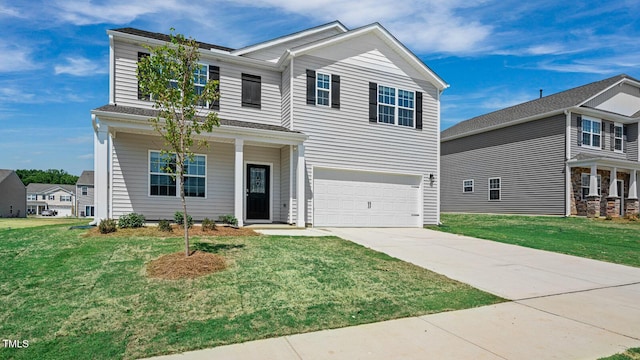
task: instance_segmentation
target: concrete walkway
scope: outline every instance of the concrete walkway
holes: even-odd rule
[[[327,229],[336,235],[436,272],[513,301],[496,305],[344,328],[256,341],[161,357],[153,359],[428,359],[595,359],[621,352],[630,347],[640,347],[640,269],[422,229],[341,229]]]

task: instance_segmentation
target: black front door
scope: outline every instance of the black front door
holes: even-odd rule
[[[270,216],[270,185],[269,181],[270,177],[270,167],[267,165],[263,165],[247,164],[247,176],[246,183],[247,189],[246,212],[247,220],[268,220]]]

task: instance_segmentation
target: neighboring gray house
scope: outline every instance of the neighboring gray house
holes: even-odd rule
[[[640,114],[640,81],[626,75],[619,75],[467,120],[444,130],[441,135],[442,195],[442,211],[449,212],[512,213],[598,216],[603,215],[618,216],[625,213],[638,213],[636,172],[640,170],[638,141]]]
[[[383,27],[377,23],[350,30],[337,21],[239,49],[199,43],[201,67],[196,70],[199,83],[219,80],[220,100],[202,107],[201,116],[212,110],[219,114],[222,126],[200,136],[210,144],[208,148],[194,149],[197,155],[189,165],[186,188],[189,211],[196,220],[232,213],[241,224],[278,222],[306,226],[419,226],[439,223],[439,156],[440,94],[448,85]],[[93,110],[95,165],[95,216],[98,221],[134,212],[141,213],[151,220],[172,218],[175,211],[181,209],[178,185],[172,177],[163,172],[165,162],[160,155],[164,143],[147,121],[156,114],[149,99],[138,91],[136,72],[138,59],[149,54],[146,46],[164,45],[168,39],[167,35],[128,28],[108,30],[110,42],[110,75],[109,104]]]
[[[95,210],[94,209],[94,171],[84,170],[76,183],[76,216],[81,217],[94,217]]]
[[[0,169],[0,217],[26,217],[26,188],[16,173],[12,170]]]
[[[31,183],[26,188],[27,210],[28,214],[38,215],[42,214],[42,211],[47,209],[55,211],[59,217],[66,216],[75,216],[75,185],[55,184]]]

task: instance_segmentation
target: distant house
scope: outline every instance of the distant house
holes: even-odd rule
[[[84,170],[76,183],[76,195],[77,197],[76,216],[81,217],[93,217],[95,212],[94,209],[94,171]]]
[[[57,216],[75,216],[75,185],[51,184],[31,183],[26,187],[27,213],[35,215],[40,215],[42,211],[48,209],[57,212]]]
[[[16,173],[12,170],[0,169],[0,217],[26,217],[26,190],[24,185]]]
[[[638,142],[640,114],[640,81],[623,74],[463,121],[441,132],[441,162],[442,172],[441,211],[454,212],[510,213],[573,215],[596,217],[638,213],[637,172],[640,168]]]

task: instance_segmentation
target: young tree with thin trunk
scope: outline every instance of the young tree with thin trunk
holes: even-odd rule
[[[148,119],[163,139],[168,150],[163,150],[161,154],[163,158],[163,172],[171,174],[174,181],[178,180],[182,205],[185,248],[185,256],[190,256],[187,206],[184,191],[186,166],[194,157],[193,146],[205,146],[209,145],[201,139],[195,142],[196,137],[203,132],[212,132],[214,126],[219,126],[219,119],[215,112],[205,112],[203,107],[219,99],[218,81],[206,81],[206,85],[202,85],[207,75],[206,66],[199,63],[199,48],[197,42],[191,38],[187,39],[181,34],[174,34],[171,28],[170,42],[158,47],[147,47],[151,55],[143,57],[139,60],[137,74],[141,94],[147,94],[153,102],[153,106],[158,112],[156,117]]]

